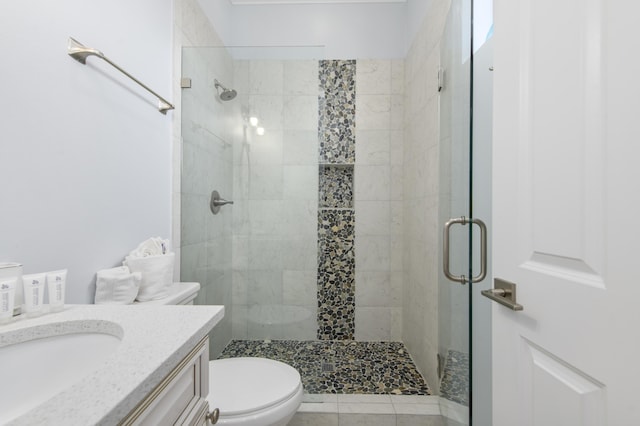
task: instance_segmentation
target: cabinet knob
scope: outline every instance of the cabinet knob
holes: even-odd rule
[[[220,409],[216,408],[212,411],[207,413],[206,417],[207,421],[208,419],[212,425],[216,424],[219,418],[219,410]]]

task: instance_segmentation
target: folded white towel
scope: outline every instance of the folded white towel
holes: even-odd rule
[[[167,253],[163,255],[154,255],[142,257],[128,256],[124,260],[123,264],[129,267],[132,272],[139,272],[142,277],[137,295],[135,300],[142,301],[148,301],[162,298],[167,296],[167,291],[173,280],[173,272],[175,257],[175,253]]]
[[[95,304],[128,304],[133,303],[137,295],[142,278],[141,273],[137,272],[132,273],[127,266],[123,266],[114,268],[102,270],[97,272]]]

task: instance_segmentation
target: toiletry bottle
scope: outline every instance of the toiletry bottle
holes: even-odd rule
[[[16,278],[15,294],[14,305],[14,316],[20,314],[22,309],[22,306],[24,302],[23,293],[23,287],[22,282],[23,268],[20,263],[10,262],[0,262],[0,281],[7,279]]]
[[[14,304],[15,300],[15,292],[17,277],[10,278],[0,279],[0,324],[3,324],[12,321],[13,317]]]
[[[65,290],[67,271],[66,269],[47,273],[46,276],[48,291],[50,310],[53,312],[64,310]]]
[[[34,317],[42,314],[45,280],[46,278],[44,273],[36,274],[23,275],[24,299],[27,317]]]

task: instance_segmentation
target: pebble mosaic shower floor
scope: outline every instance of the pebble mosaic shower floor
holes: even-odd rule
[[[397,342],[316,341],[293,341],[283,340],[277,341],[233,340],[224,350],[219,358],[249,356],[263,357],[282,361],[296,368],[302,377],[305,393],[312,394],[385,394],[408,395],[430,395],[431,391],[421,375],[417,370],[404,344]]]

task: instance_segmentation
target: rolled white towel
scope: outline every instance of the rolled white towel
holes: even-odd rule
[[[129,257],[144,257],[162,255],[169,253],[169,241],[158,237],[154,237],[146,240],[139,244],[137,248],[133,250],[129,253]]]
[[[142,278],[141,273],[137,272],[132,273],[127,266],[123,266],[102,270],[97,272],[95,301],[95,304],[132,304],[136,298]]]

